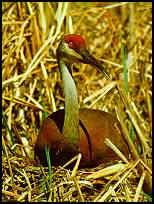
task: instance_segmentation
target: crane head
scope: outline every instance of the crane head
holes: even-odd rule
[[[91,55],[87,49],[86,43],[84,39],[84,38],[79,35],[75,34],[67,34],[69,35],[64,35],[58,47],[57,52],[57,56],[58,60],[62,59],[65,63],[70,64],[77,62],[83,63],[85,64],[89,64],[96,67],[97,68],[109,79],[109,77],[107,73],[105,72],[103,67],[99,61]]]

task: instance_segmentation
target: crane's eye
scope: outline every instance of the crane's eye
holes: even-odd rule
[[[79,49],[76,43],[70,41],[68,44],[68,47],[76,52],[79,52]]]
[[[72,42],[69,42],[68,44],[69,48],[75,49],[74,48],[74,46]]]

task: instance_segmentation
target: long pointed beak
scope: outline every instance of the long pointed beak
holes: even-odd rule
[[[107,79],[110,79],[109,75],[105,72],[105,68],[102,66],[101,62],[100,62],[90,54],[88,50],[84,49],[80,52],[80,56],[81,55],[83,59],[82,60],[83,63],[92,65],[93,66],[94,66],[100,70],[98,71],[100,71],[104,74]]]

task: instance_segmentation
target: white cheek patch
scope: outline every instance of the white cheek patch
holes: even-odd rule
[[[79,60],[83,60],[83,57],[72,49],[70,48],[69,48],[68,44],[65,44],[64,48],[63,46],[63,51],[66,55],[66,52],[71,58],[71,56]]]

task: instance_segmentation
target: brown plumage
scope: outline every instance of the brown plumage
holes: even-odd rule
[[[98,110],[86,109],[80,109],[79,115],[81,120],[79,122],[80,126],[79,131],[80,139],[78,143],[79,150],[82,154],[82,159],[79,167],[92,167],[104,162],[115,161],[113,160],[119,159],[117,155],[108,147],[104,143],[105,138],[109,138],[112,142],[114,144],[126,155],[128,155],[128,147],[125,142],[121,132],[120,122],[110,114],[106,112]],[[70,159],[75,156],[77,152],[70,149],[67,147],[69,146],[67,142],[66,143],[62,134],[62,128],[64,120],[64,110],[59,110],[51,115],[43,121],[43,124],[40,131],[35,147],[35,152],[39,157],[42,164],[46,165],[45,155],[44,150],[45,144],[48,144],[51,149],[51,159],[53,165],[63,165]]]

